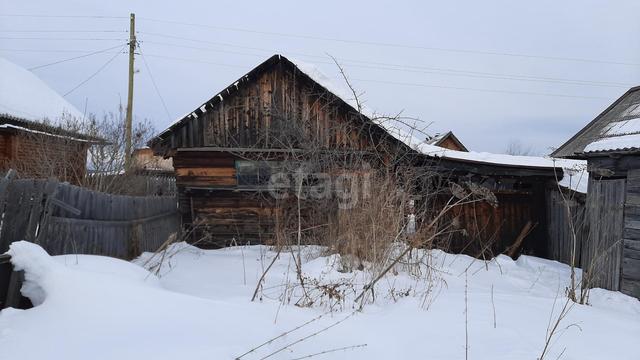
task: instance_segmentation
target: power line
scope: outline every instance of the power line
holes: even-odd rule
[[[51,49],[47,50],[39,49],[24,49],[4,48],[0,48],[0,51],[19,52],[28,52],[49,53],[85,53],[92,52],[89,50],[82,50],[60,49]]]
[[[245,66],[230,64],[221,63],[203,60],[198,59],[194,59],[175,57],[168,56],[155,54],[148,54],[147,52],[146,57],[152,57],[164,59],[180,61],[196,63],[200,63],[213,65],[225,67],[230,67],[235,68],[246,69],[250,66]]]
[[[86,79],[67,92],[63,95],[65,97],[78,88],[83,85],[94,77],[110,64],[118,55],[120,55],[126,46],[125,44],[124,46],[122,46],[119,52],[118,52],[105,63],[95,72]]]
[[[0,39],[9,40],[69,40],[92,41],[124,41],[127,39],[117,38],[82,38],[60,37],[0,37]]]
[[[420,87],[446,89],[494,93],[501,93],[519,95],[530,95],[567,98],[590,99],[602,99],[611,100],[610,98],[602,97],[563,94],[521,91],[496,89],[461,87],[413,83],[409,83],[388,81],[380,80],[355,78],[351,80],[357,81],[377,83],[393,85]],[[201,63],[209,64],[228,67],[247,69],[245,66],[226,64],[205,61],[198,59],[193,59],[173,57],[158,55],[147,54],[148,57],[154,57],[177,61]]]
[[[380,80],[364,79],[354,79],[351,80],[357,81],[377,83],[384,84],[397,85],[419,87],[435,88],[459,90],[463,90],[483,92],[498,93],[525,95],[531,95],[569,98],[592,99],[600,99],[611,100],[611,98],[603,97],[560,94],[536,92],[522,91],[510,90],[492,89],[480,88],[458,87],[453,86],[437,85],[414,83],[397,82]]]
[[[116,45],[116,46],[101,50],[82,55],[70,58],[57,61],[51,63],[45,64],[30,68],[28,70],[32,71],[38,69],[57,64],[82,58],[106,52],[114,49],[120,47],[120,45]]]
[[[143,60],[144,65],[148,72],[156,92],[162,104],[167,115],[168,120],[171,121],[172,119],[170,113],[162,96],[157,85],[150,68],[142,51],[140,47],[138,47],[138,49]]]
[[[125,19],[129,17],[125,16],[115,16],[93,15],[52,15],[30,14],[0,14],[0,17],[17,17],[40,18],[81,18],[104,19]]]
[[[565,61],[594,63],[633,66],[638,66],[640,63],[636,63],[624,61],[616,61],[568,57],[551,56],[505,52],[476,50],[469,49],[451,48],[432,47],[417,45],[401,44],[338,38],[326,37],[311,35],[262,31],[250,29],[201,24],[141,17],[140,19],[152,22],[206,28],[229,31],[284,37],[326,41],[374,46],[434,51],[456,53],[489,55],[510,57],[540,59],[544,60]]]
[[[512,74],[505,74],[486,72],[481,72],[447,68],[416,66],[395,64],[348,59],[338,59],[355,67],[379,70],[400,71],[404,72],[434,74],[463,77],[495,79],[502,80],[537,82],[555,83],[571,85],[579,85],[605,87],[612,87],[627,88],[634,85],[629,83],[624,83],[571,79]],[[147,41],[147,43],[184,48],[233,54],[247,56],[262,57],[263,55],[250,53],[192,46],[153,41]],[[154,36],[162,36],[182,40],[249,49],[273,53],[274,50],[260,48],[240,46],[236,46],[229,44],[213,42],[202,40],[166,35],[155,33],[143,33]],[[287,52],[299,56],[324,59],[326,60],[327,56],[312,55],[294,52]],[[315,63],[333,65],[333,62],[321,61],[314,60]]]
[[[0,33],[126,33],[126,30],[0,30]]]

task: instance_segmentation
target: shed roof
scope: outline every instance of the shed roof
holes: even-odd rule
[[[569,158],[585,158],[590,155],[594,155],[614,153],[640,153],[640,85],[630,89],[607,108],[575,135],[551,154],[551,156]]]

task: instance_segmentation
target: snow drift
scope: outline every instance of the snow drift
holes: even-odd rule
[[[440,278],[427,305],[424,301],[425,287],[412,275],[399,269],[397,275],[389,274],[377,287],[378,300],[360,312],[354,312],[351,301],[354,295],[345,292],[344,304],[328,314],[325,307],[301,308],[289,305],[281,298],[283,286],[296,279],[291,254],[281,254],[266,277],[260,302],[249,301],[260,275],[276,254],[264,246],[248,246],[204,251],[185,244],[172,245],[157,277],[140,267],[158,265],[150,253],[144,254],[132,264],[119,260],[92,256],[74,255],[51,257],[35,244],[21,242],[12,244],[10,252],[15,266],[25,270],[27,281],[22,291],[39,305],[29,310],[4,309],[0,314],[0,359],[133,359],[145,357],[156,359],[231,359],[320,315],[324,316],[299,329],[286,334],[245,356],[243,360],[259,359],[280,349],[285,349],[267,359],[291,359],[332,349],[362,344],[366,347],[329,353],[317,358],[382,359],[420,358],[439,359],[465,358],[465,311],[468,318],[469,357],[477,359],[535,359],[541,353],[554,306],[563,301],[563,290],[569,280],[569,267],[556,262],[525,256],[516,261],[504,256],[486,262],[433,250],[429,253]],[[554,340],[549,358],[576,359],[637,359],[636,345],[640,327],[640,301],[618,293],[597,289],[592,292],[591,306],[575,305],[562,323],[560,337]],[[366,272],[339,273],[335,265],[340,255],[322,256],[322,248],[304,248],[303,272],[320,284],[349,280],[357,288],[366,282],[369,276]],[[341,321],[329,330],[320,330]]]

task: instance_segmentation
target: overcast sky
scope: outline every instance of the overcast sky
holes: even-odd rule
[[[509,143],[516,140],[542,154],[560,145],[631,86],[640,85],[640,1],[591,1],[587,0],[553,1],[351,1],[170,1],[100,1],[0,0],[0,18],[0,55],[27,68],[110,48],[102,53],[34,70],[34,72],[62,95],[85,80],[115,56],[98,74],[66,97],[76,107],[98,113],[116,109],[119,102],[126,102],[127,55],[118,51],[126,44],[129,12],[136,12],[138,37],[148,68],[140,55],[136,60],[134,113],[137,118],[149,118],[160,131],[179,116],[190,111],[276,52],[314,65],[339,84],[338,70],[326,54],[339,58],[369,107],[379,113],[397,113],[417,117],[430,124],[431,133],[453,130],[470,150],[503,152]],[[87,16],[111,16],[119,18],[60,17],[56,15]],[[154,79],[167,108],[166,112],[151,80]],[[14,15],[48,15],[38,17]]]

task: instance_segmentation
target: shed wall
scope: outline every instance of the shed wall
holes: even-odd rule
[[[599,287],[615,291],[620,290],[621,269],[622,261],[622,250],[624,223],[624,211],[626,191],[626,178],[615,179],[597,178],[590,173],[587,200],[587,208],[590,227],[589,241],[583,244],[583,269],[595,275],[591,282],[591,287]]]
[[[627,294],[640,298],[640,169],[628,171],[627,180],[626,193],[624,228],[623,238],[621,291]]]

